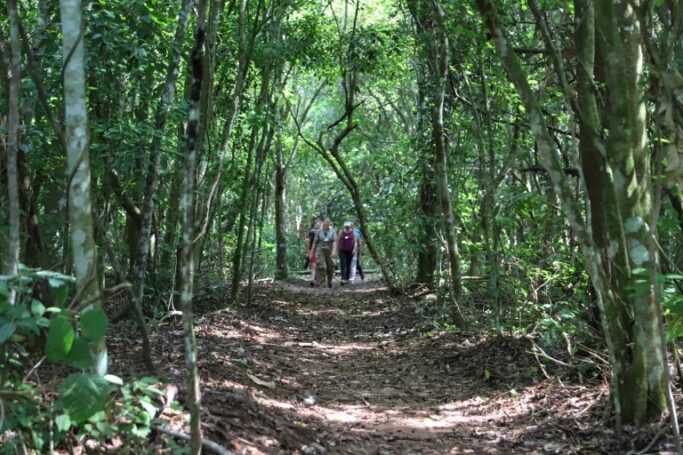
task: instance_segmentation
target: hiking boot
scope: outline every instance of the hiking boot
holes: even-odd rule
[[[315,285],[315,284],[312,280],[310,283],[310,287],[314,287]]]

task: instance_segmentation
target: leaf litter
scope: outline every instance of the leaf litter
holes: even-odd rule
[[[425,337],[423,310],[408,296],[394,296],[376,279],[343,288],[323,289],[309,288],[303,280],[257,284],[251,306],[241,302],[221,311],[221,297],[208,293],[195,302],[199,367],[202,385],[203,435],[239,454],[377,454],[609,454],[638,453],[658,437],[647,453],[664,453],[673,446],[662,421],[639,430],[627,429],[619,435],[611,428],[607,381],[580,381],[574,376],[543,376],[529,339],[472,332],[447,333],[432,331]],[[151,338],[160,373],[178,385],[180,402],[185,397],[182,328],[180,319],[166,319]],[[135,328],[129,322],[111,330],[110,349],[115,362],[110,373],[125,377],[142,375],[139,361],[130,355],[131,340],[137,339]],[[170,425],[186,431],[187,422],[178,415],[162,415]],[[163,444],[153,442],[150,447],[163,454]],[[545,371],[558,372],[557,366],[545,364]]]

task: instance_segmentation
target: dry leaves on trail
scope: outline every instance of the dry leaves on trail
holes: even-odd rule
[[[207,436],[242,454],[400,454],[621,453],[645,447],[659,430],[656,426],[620,437],[606,425],[604,418],[608,394],[605,384],[579,384],[565,378],[562,384],[541,374],[529,340],[506,337],[493,337],[475,333],[435,333],[427,336],[419,328],[425,317],[413,299],[393,296],[377,281],[369,280],[363,284],[331,289],[308,288],[304,280],[282,283],[264,283],[255,289],[252,306],[238,305],[227,311],[207,312],[197,318],[196,327],[203,392],[204,430]],[[166,374],[182,385],[184,364],[180,321],[166,320],[153,337],[155,354]],[[130,359],[130,343],[113,343],[115,357]],[[130,362],[117,364],[120,369],[136,369]],[[210,307],[215,307],[215,296],[210,296]],[[125,331],[112,331],[124,338]]]

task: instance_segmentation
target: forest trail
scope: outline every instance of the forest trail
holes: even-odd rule
[[[646,445],[651,435],[631,436],[627,446],[603,423],[607,388],[599,383],[587,386],[544,379],[531,352],[529,341],[508,337],[490,338],[472,333],[429,333],[422,304],[407,297],[393,297],[379,281],[371,278],[364,283],[331,289],[307,287],[303,279],[280,283],[260,284],[254,288],[252,305],[239,305],[229,310],[207,312],[197,318],[197,336],[202,383],[205,436],[240,454],[397,454],[624,453],[631,448]],[[183,384],[184,365],[181,321],[168,319],[154,337],[155,359],[162,359],[163,373]],[[179,417],[168,410],[163,417],[182,428]],[[137,367],[123,362],[117,369]]]

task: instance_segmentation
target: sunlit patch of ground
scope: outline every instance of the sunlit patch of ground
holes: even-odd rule
[[[420,322],[413,299],[391,296],[381,282],[374,279],[341,288],[310,288],[304,278],[283,283],[259,284],[252,305],[241,303],[225,311],[205,314],[196,321],[200,372],[202,380],[206,435],[239,454],[410,454],[623,453],[648,444],[657,429],[632,434],[626,440],[613,433],[604,417],[608,391],[603,383],[577,385],[571,377],[563,377],[563,384],[543,378],[527,341],[510,337],[495,338],[476,333],[434,334],[427,336],[416,329]],[[154,336],[155,355],[162,360],[164,372],[183,385],[184,362],[180,320],[167,320]]]

